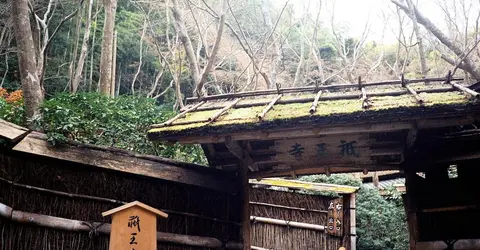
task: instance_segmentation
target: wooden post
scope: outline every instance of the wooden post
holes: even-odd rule
[[[243,250],[251,250],[251,242],[250,227],[251,229],[250,220],[250,205],[249,200],[250,202],[249,192],[250,186],[248,176],[247,174],[248,170],[248,165],[242,161],[240,172],[240,176],[242,180],[243,189],[242,192],[242,223],[241,238],[243,242]]]
[[[413,200],[412,194],[415,189],[415,180],[416,176],[415,172],[406,172],[406,194],[403,195],[403,201],[407,218],[408,227],[409,233],[409,240],[410,250],[417,250],[416,246],[418,239],[418,231],[417,212],[414,199]]]
[[[350,238],[351,242],[350,249],[352,250],[356,250],[356,193],[352,193],[351,195],[350,193],[350,201],[349,199],[350,205],[349,207],[350,211]]]
[[[156,227],[157,223],[156,218],[158,216],[165,218],[169,217],[166,213],[146,205],[137,201],[135,201],[103,213],[102,216],[106,216],[113,215],[109,250],[130,250],[134,249],[139,250],[157,250],[157,234]]]

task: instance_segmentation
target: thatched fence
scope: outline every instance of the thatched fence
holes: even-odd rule
[[[344,232],[343,236],[331,236],[326,233],[327,217],[329,204],[332,198],[327,196],[304,194],[292,191],[281,191],[268,188],[270,186],[262,187],[256,185],[250,189],[250,202],[252,225],[252,245],[258,246],[267,249],[276,249],[303,250],[308,249],[337,250],[342,246],[348,249],[355,249],[355,233],[351,223],[351,218],[355,216],[350,204],[356,194],[340,194],[344,199],[344,204],[343,208],[344,214],[343,226]]]
[[[21,136],[21,132],[3,135],[0,123],[0,135],[8,144],[0,148],[0,250],[27,249],[54,249],[87,250],[108,249],[108,236],[110,229],[110,218],[102,218],[101,213],[131,201],[137,200],[164,211],[170,215],[167,220],[158,220],[158,249],[177,250],[237,249],[241,247],[240,238],[240,208],[234,176],[223,172],[151,156],[137,156],[132,153],[85,145],[67,145],[61,148],[48,147],[40,134],[32,133]]]

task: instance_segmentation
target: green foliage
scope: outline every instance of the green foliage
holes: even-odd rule
[[[11,103],[7,102],[4,98],[0,98],[0,119],[2,119],[13,123],[22,126],[26,126],[24,105],[23,104],[23,100],[22,98],[21,103]]]
[[[317,183],[323,183],[340,185],[357,186],[357,187],[361,185],[361,180],[353,177],[353,176],[346,174],[335,174],[330,176],[324,175],[316,175],[304,176],[299,179],[301,181]],[[315,192],[311,191],[302,191],[301,193],[313,194],[318,195],[333,197],[338,197],[338,194],[334,192],[330,191]]]
[[[353,175],[345,174],[334,174],[329,176],[325,175],[316,175],[304,176],[299,179],[302,181],[317,183],[324,183],[340,185],[345,185],[359,187],[361,184],[361,180],[352,176]]]
[[[396,250],[401,250],[408,249],[408,233],[405,216],[404,209],[399,199],[386,199],[382,197],[376,189],[363,187],[358,192],[356,203],[357,235],[357,249],[362,250],[383,250],[387,249]]]
[[[158,155],[201,164],[206,162],[201,148],[197,146],[166,145],[149,141],[146,137],[146,132],[151,124],[160,123],[175,115],[175,113],[155,104],[154,100],[142,97],[130,96],[122,96],[112,99],[98,93],[82,93],[78,94],[60,94],[49,100],[45,101],[41,109],[44,116],[35,122],[46,132],[50,143],[55,144],[63,142],[70,139],[79,142],[120,148],[135,151],[139,153]]]

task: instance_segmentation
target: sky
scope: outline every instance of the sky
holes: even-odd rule
[[[396,42],[396,35],[398,32],[398,20],[394,14],[395,9],[394,4],[387,0],[322,0],[321,20],[326,24],[330,25],[331,21],[331,13],[334,12],[335,22],[349,27],[350,35],[357,37],[361,35],[367,22],[370,22],[370,31],[368,40],[382,41],[387,44]],[[421,12],[441,29],[445,32],[448,32],[444,19],[444,13],[437,3],[441,0],[418,0],[418,8]],[[288,3],[293,5],[296,13],[299,17],[303,16],[305,12],[316,14],[318,8],[313,6],[318,6],[319,0],[290,0]],[[476,15],[480,6],[476,0],[473,8],[471,8],[470,15]],[[286,0],[273,0],[273,2],[281,8],[285,4]],[[304,8],[310,4],[310,8]],[[442,0],[445,1],[453,1],[451,0]]]

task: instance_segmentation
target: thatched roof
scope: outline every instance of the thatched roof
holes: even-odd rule
[[[326,125],[355,123],[409,120],[415,118],[450,114],[470,110],[472,102],[471,95],[467,94],[456,88],[444,83],[410,83],[407,89],[393,81],[394,84],[377,86],[378,83],[366,83],[362,89],[354,88],[352,84],[348,84],[313,88],[296,89],[283,91],[264,91],[257,94],[248,92],[207,97],[202,99],[196,98],[190,98],[195,102],[184,110],[184,114],[173,121],[154,126],[148,133],[148,137],[152,140],[171,140],[189,143],[196,142],[203,142],[202,137],[224,136],[228,134],[241,133],[247,133],[253,131],[295,127],[301,125]],[[195,136],[195,140],[188,139]]]
[[[152,140],[177,141],[181,143],[202,144],[210,165],[216,168],[237,170],[240,165],[248,166],[250,178],[255,178],[326,173],[391,170],[398,170],[405,158],[404,150],[415,144],[417,131],[428,131],[451,128],[474,123],[480,109],[476,102],[480,94],[465,86],[462,79],[447,78],[436,78],[333,85],[254,91],[186,99],[191,103],[180,114],[165,123],[153,125],[147,136]]]

